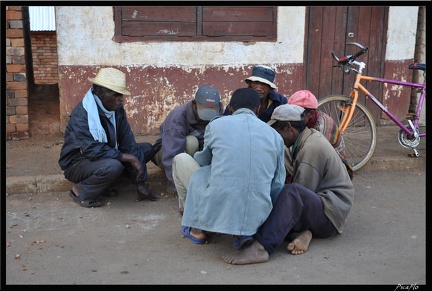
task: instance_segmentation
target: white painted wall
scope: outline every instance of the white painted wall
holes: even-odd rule
[[[414,58],[415,50],[416,37],[419,7],[417,6],[389,6],[388,25],[387,40],[386,55],[385,60],[402,60]],[[426,124],[426,98],[425,100],[422,109],[419,122],[422,126]],[[419,82],[423,82],[422,78]]]
[[[390,6],[389,9],[388,21],[387,42],[386,53],[385,60],[404,60],[414,58],[414,54],[416,38],[418,12],[419,6]]]
[[[114,36],[114,29],[113,8],[109,6],[56,6],[57,31],[59,66],[76,65],[95,65],[144,66],[167,67],[178,66],[195,68],[206,65],[237,66],[253,63],[303,63],[305,27],[305,15],[306,7],[278,7],[278,39],[276,43],[262,42],[258,43],[228,42],[149,42],[117,43],[111,40]]]

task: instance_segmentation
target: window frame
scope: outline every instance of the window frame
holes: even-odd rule
[[[251,42],[277,42],[277,6],[113,6],[115,29],[113,40],[119,43],[128,42],[183,42],[187,41],[226,42],[232,41]],[[154,35],[147,34],[137,35],[141,33],[140,25],[144,31],[147,27],[149,31],[157,31],[160,35]],[[150,21],[140,20],[139,17],[148,18],[138,12],[144,10],[152,18]],[[181,13],[188,14],[192,19],[181,18]],[[173,27],[181,27],[181,32],[176,31]],[[152,24],[151,28],[145,25],[147,22]],[[123,13],[132,16],[128,17],[122,17]],[[195,10],[186,11],[190,8]],[[221,32],[226,34],[221,36]],[[162,13],[157,14],[158,10]],[[176,11],[170,11],[171,8]],[[125,35],[129,32],[131,35]],[[180,34],[184,31],[184,35]]]

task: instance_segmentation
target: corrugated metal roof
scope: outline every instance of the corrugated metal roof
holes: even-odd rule
[[[30,29],[32,31],[56,31],[55,16],[55,11],[54,6],[29,6]]]

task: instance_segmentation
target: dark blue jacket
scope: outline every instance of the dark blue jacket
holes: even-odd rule
[[[272,102],[268,108],[264,111],[258,115],[258,118],[265,122],[266,122],[270,121],[272,113],[273,113],[274,109],[280,105],[286,104],[287,102],[287,98],[281,94],[273,90],[270,90],[268,97],[269,100],[272,100]],[[229,109],[229,105],[227,105],[224,112],[224,115],[230,115]]]
[[[64,143],[60,153],[59,166],[63,171],[76,162],[83,159],[89,159],[93,161],[103,159],[116,159],[121,161],[123,153],[133,154],[143,163],[144,171],[144,180],[148,179],[145,164],[145,158],[144,154],[137,145],[135,138],[127,118],[124,108],[120,108],[115,112],[117,137],[114,132],[114,127],[98,106],[101,124],[107,135],[107,143],[95,141],[89,130],[87,111],[85,110],[81,101],[73,110],[68,123],[65,129],[64,138]],[[118,143],[118,149],[115,148],[116,139]]]

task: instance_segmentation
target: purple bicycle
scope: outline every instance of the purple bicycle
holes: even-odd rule
[[[354,42],[348,44],[357,46],[360,50],[353,55],[347,55],[339,59],[332,50],[332,57],[338,62],[338,66],[342,66],[345,74],[349,74],[352,70],[356,73],[350,96],[340,95],[332,95],[324,97],[318,101],[318,109],[328,114],[336,121],[342,134],[345,144],[346,157],[355,171],[366,165],[373,155],[376,146],[377,138],[376,124],[372,116],[366,106],[358,102],[358,92],[361,91],[381,109],[394,123],[400,127],[398,134],[398,138],[399,142],[402,147],[412,149],[415,153],[411,156],[418,157],[419,155],[416,148],[419,144],[420,138],[426,136],[425,128],[421,133],[419,126],[419,120],[426,93],[426,64],[414,63],[409,65],[409,69],[418,70],[423,70],[424,80],[423,84],[386,79],[362,75],[362,71],[367,65],[363,62],[356,61],[357,58],[368,51],[368,48]],[[362,81],[373,82],[377,82],[415,88],[420,95],[415,113],[410,113],[406,114],[406,125],[400,121],[373,95],[361,84]]]

